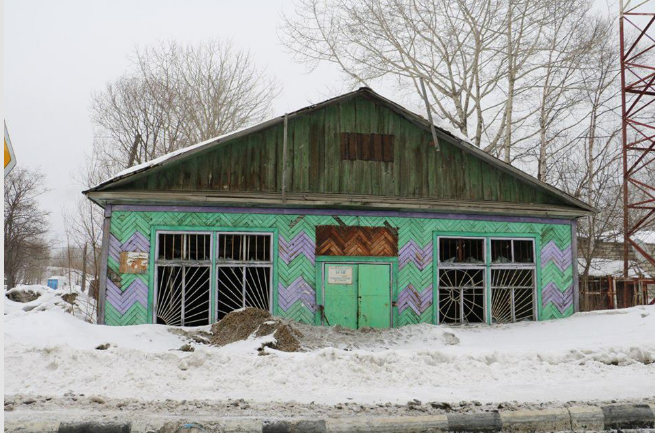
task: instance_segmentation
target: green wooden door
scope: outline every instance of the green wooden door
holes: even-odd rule
[[[357,303],[358,289],[357,281],[358,273],[358,264],[325,264],[324,291],[324,301],[325,315],[330,326],[339,325],[353,329],[357,329],[358,321],[358,301]]]
[[[385,264],[360,264],[359,267],[358,287],[359,291],[358,302],[358,327],[389,328],[391,325],[391,313],[390,266]]]
[[[324,278],[324,305],[327,322],[330,326],[338,325],[354,329],[365,327],[386,328],[391,326],[391,307],[390,264],[349,264],[326,264]]]

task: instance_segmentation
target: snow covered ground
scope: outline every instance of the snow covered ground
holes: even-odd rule
[[[110,399],[173,400],[211,400],[244,399],[256,402],[313,402],[327,404],[356,401],[364,404],[387,403],[405,403],[410,400],[454,402],[475,400],[485,403],[514,401],[530,403],[655,398],[655,306],[603,312],[581,313],[564,320],[497,326],[445,327],[418,325],[383,331],[339,333],[333,329],[325,332],[335,347],[314,348],[306,352],[289,353],[267,350],[267,356],[258,356],[259,340],[239,342],[220,348],[194,343],[195,352],[178,351],[189,339],[160,325],[109,327],[90,324],[66,312],[51,290],[41,287],[42,297],[27,304],[4,300],[5,395],[25,395],[62,397],[71,393],[98,396]],[[108,350],[96,350],[103,343],[110,343]]]

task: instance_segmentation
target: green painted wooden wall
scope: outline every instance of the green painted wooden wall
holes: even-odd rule
[[[357,94],[350,98],[290,119],[288,127],[288,193],[350,194],[392,197],[487,201],[565,205],[560,198],[520,179],[488,163],[452,144],[446,139],[440,140],[441,152],[435,152],[430,133],[390,109],[379,101],[364,94]],[[136,176],[130,182],[107,188],[106,191],[215,191],[281,193],[283,156],[283,125],[278,125],[223,143],[170,164]],[[394,162],[354,160],[342,160],[340,152],[340,132],[378,133],[394,135]]]
[[[275,268],[277,278],[275,314],[307,323],[316,323],[319,318],[316,301],[317,285],[316,268],[318,261],[314,254],[316,225],[390,226],[398,228],[399,250],[394,299],[398,305],[394,313],[394,326],[423,322],[433,323],[435,317],[433,285],[434,272],[433,259],[433,236],[440,233],[465,233],[471,235],[528,236],[535,238],[537,248],[538,316],[540,320],[564,317],[573,314],[573,268],[571,244],[571,226],[566,220],[560,224],[525,222],[509,219],[505,221],[493,221],[462,219],[412,218],[397,216],[345,216],[286,214],[159,211],[115,211],[111,218],[108,267],[109,271],[105,320],[109,325],[123,325],[149,323],[151,319],[153,271],[152,266],[147,275],[119,274],[118,256],[120,251],[151,250],[153,226],[192,230],[196,227],[233,228],[249,228],[273,230],[277,233],[279,254]]]

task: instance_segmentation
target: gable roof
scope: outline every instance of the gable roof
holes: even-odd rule
[[[102,201],[98,199],[98,193],[119,187],[146,173],[158,168],[167,166],[224,143],[254,134],[272,127],[283,125],[286,116],[288,121],[317,111],[348,100],[357,96],[364,96],[375,101],[423,130],[430,131],[430,123],[420,115],[380,95],[369,88],[363,87],[356,90],[269,120],[264,122],[219,136],[173,152],[139,165],[134,166],[120,172],[109,179],[84,192],[90,199],[102,205]],[[443,125],[435,125],[438,138],[446,140],[463,151],[477,158],[533,187],[557,198],[565,205],[575,209],[569,216],[579,216],[597,212],[595,208],[555,187],[539,180],[517,168],[487,153],[474,145],[456,129]]]

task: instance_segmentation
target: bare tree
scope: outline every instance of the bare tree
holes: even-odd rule
[[[45,192],[45,176],[37,170],[30,170],[25,168],[17,167],[5,178],[4,193],[4,263],[6,283],[10,288],[21,282],[35,282],[43,277],[34,274],[35,268],[30,267],[38,262],[47,263],[48,249],[48,244],[45,238],[48,228],[48,213],[41,210],[38,205],[37,198]]]
[[[580,121],[589,114],[588,107],[585,103],[590,84],[594,81],[587,75],[597,73],[596,62],[603,62],[604,50],[610,49],[611,54],[617,51],[610,48],[613,41],[611,34],[615,26],[615,20],[598,17],[592,20],[585,20],[586,11],[582,3],[576,2],[560,3],[552,4],[552,25],[545,29],[542,65],[536,84],[539,94],[537,114],[534,119],[538,136],[536,155],[538,166],[537,175],[538,179],[547,181],[550,167],[549,159],[562,151],[571,151],[571,145],[579,145],[578,137]],[[603,82],[603,87],[608,84],[618,71],[614,63],[609,71],[605,69],[609,75]],[[612,98],[617,97],[615,86]],[[599,45],[598,40],[605,41]]]
[[[433,110],[487,151],[509,162],[522,155],[513,155],[514,148],[533,139],[540,131],[533,125],[539,110],[534,102],[545,85],[548,99],[562,103],[558,95],[573,86],[564,78],[579,65],[579,53],[584,51],[589,38],[578,38],[580,23],[590,12],[590,3],[561,0],[367,0],[354,3],[343,0],[298,0],[293,14],[285,15],[281,29],[282,41],[298,60],[313,68],[321,62],[335,63],[355,85],[390,79],[397,83],[399,89],[411,88],[413,94],[421,94],[419,82],[422,78],[428,89]],[[549,56],[544,53],[561,50],[560,56],[550,56],[551,77],[544,81],[544,68]],[[541,76],[542,87],[536,84]]]
[[[85,197],[80,197],[74,210],[64,215],[67,236],[70,244],[81,252],[79,268],[82,272],[89,276],[93,286],[99,281],[101,264],[102,231],[103,213],[102,209],[94,204]],[[112,174],[108,166],[104,164],[99,156],[91,154],[87,159],[86,165],[76,180],[84,189],[97,184],[106,179]]]
[[[622,217],[621,194],[622,176],[618,169],[620,161],[621,117],[618,109],[620,102],[620,85],[617,79],[619,68],[618,46],[609,35],[612,30],[611,21],[604,21],[597,30],[603,37],[597,38],[592,50],[585,55],[585,67],[580,69],[578,73],[581,105],[578,110],[585,115],[578,120],[584,127],[572,141],[562,146],[563,152],[554,160],[553,171],[557,176],[553,180],[573,195],[595,206],[601,211],[582,220],[579,229],[579,234],[585,241],[581,254],[585,264],[581,270],[582,284],[585,285],[598,244],[616,235]]]
[[[96,128],[96,156],[114,172],[141,163],[186,146],[215,137],[263,120],[270,110],[272,100],[277,96],[279,87],[276,81],[255,65],[251,55],[227,42],[211,41],[198,45],[181,45],[173,41],[136,51],[133,69],[114,82],[108,84],[104,90],[93,95],[92,118]]]
[[[299,0],[293,16],[284,16],[282,30],[283,42],[295,55],[296,59],[313,67],[324,61],[338,65],[352,81],[352,85],[370,85],[373,81],[385,78],[397,79],[400,87],[411,85],[415,93],[420,93],[420,78],[425,81],[434,110],[440,117],[447,120],[467,136],[475,129],[474,142],[479,145],[483,135],[484,101],[492,95],[503,75],[497,53],[500,49],[501,6],[495,1],[484,2],[437,0],[366,0],[354,3],[340,0]]]

